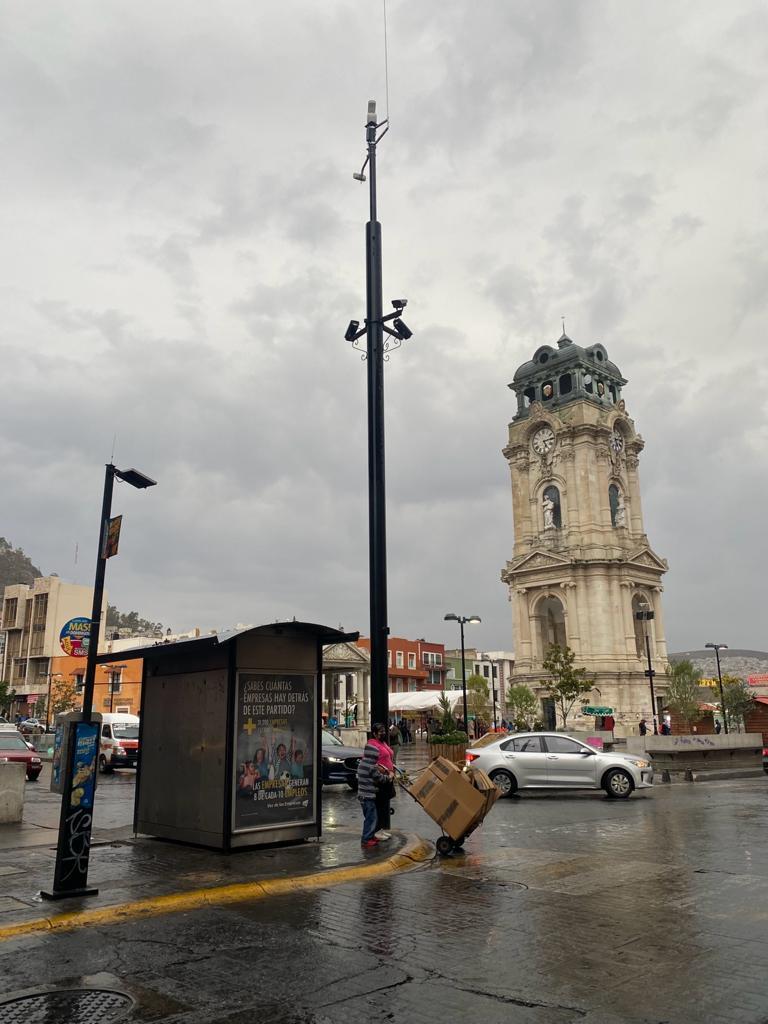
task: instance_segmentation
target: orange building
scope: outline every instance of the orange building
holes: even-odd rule
[[[139,659],[121,661],[118,654],[110,664],[97,664],[94,685],[93,710],[100,713],[111,712],[128,712],[134,714],[139,714],[141,695],[142,669],[143,661]],[[54,689],[58,680],[64,680],[75,685],[76,691],[75,699],[81,709],[85,670],[85,657],[62,656],[51,658],[51,684]]]
[[[446,669],[444,645],[428,642],[423,639],[411,640],[399,637],[388,637],[388,691],[392,693],[444,689]],[[370,652],[370,638],[360,637],[356,644]]]

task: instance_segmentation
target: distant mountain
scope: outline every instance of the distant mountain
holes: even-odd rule
[[[15,584],[30,584],[37,578],[43,575],[40,569],[34,565],[21,548],[14,548],[4,537],[0,537],[0,598],[5,586]]]
[[[768,652],[736,648],[720,650],[721,671],[725,674],[733,675],[743,679],[757,676],[768,675]],[[715,651],[704,649],[673,653],[668,656],[671,663],[683,660],[689,660],[708,678],[715,678],[717,674]]]

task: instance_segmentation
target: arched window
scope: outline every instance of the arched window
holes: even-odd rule
[[[616,484],[609,485],[609,498],[611,521],[612,526],[617,527],[626,527],[626,510],[621,492],[619,488]]]
[[[537,625],[539,644],[539,654],[541,658],[545,657],[550,647],[555,644],[561,647],[567,646],[564,607],[558,598],[550,596],[539,602],[536,608],[535,617]]]
[[[584,374],[583,383],[584,389],[586,393],[591,394],[593,393],[593,380],[591,374]]]
[[[545,489],[542,496],[543,524],[545,530],[561,528],[562,523],[560,493],[557,487],[553,485],[549,485]]]
[[[523,394],[526,408],[535,400],[536,396],[535,387],[529,387],[524,390]]]
[[[550,400],[554,395],[554,386],[552,381],[548,380],[542,384],[542,399],[546,401]]]
[[[565,395],[572,392],[573,384],[571,374],[564,374],[559,379],[559,391],[560,395]]]

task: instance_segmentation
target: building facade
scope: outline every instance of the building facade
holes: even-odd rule
[[[430,643],[424,639],[411,640],[400,637],[388,637],[388,688],[390,693],[417,692],[425,690],[440,690],[444,688],[447,669],[444,644]],[[361,637],[356,643],[365,650],[370,651],[370,638]]]
[[[644,527],[638,467],[644,443],[626,409],[621,389],[627,383],[601,343],[582,348],[563,333],[556,346],[543,345],[518,369],[510,386],[518,402],[503,453],[509,465],[512,489],[514,552],[501,574],[511,600],[516,659],[511,682],[528,684],[540,697],[545,725],[553,725],[553,706],[541,684],[543,659],[551,645],[569,646],[576,654],[576,664],[595,676],[595,687],[582,704],[612,708],[617,735],[632,733],[641,717],[652,718],[647,667],[646,629],[658,698],[663,698],[667,654],[662,611],[662,577],[669,565],[652,550]],[[580,714],[580,703],[568,725],[585,729],[595,724]]]
[[[13,714],[31,715],[45,705],[51,684],[58,678],[74,678],[80,672],[84,673],[93,596],[92,587],[66,583],[56,576],[37,578],[31,585],[24,584],[8,585],[4,591],[0,626],[5,636],[5,647],[0,668],[0,678],[8,681],[16,692],[13,708]],[[106,622],[107,597],[105,593],[101,621]]]

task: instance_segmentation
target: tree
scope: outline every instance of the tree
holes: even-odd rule
[[[540,684],[554,700],[560,714],[563,729],[567,728],[567,717],[576,701],[591,690],[595,681],[594,676],[589,676],[584,668],[574,668],[575,652],[568,646],[562,647],[554,643],[549,648],[546,656],[543,661],[543,667],[550,678],[541,680]]]
[[[162,635],[165,631],[162,623],[148,620],[139,616],[138,612],[120,613],[116,606],[108,605],[106,623],[107,629],[112,631],[117,630],[122,631],[129,635],[140,635],[153,636]]]
[[[443,733],[450,733],[455,730],[456,724],[451,704],[447,697],[443,692],[438,699],[438,705],[440,712],[440,720]]]
[[[77,691],[76,686],[71,680],[62,678],[52,680],[51,687],[51,700],[50,717],[54,721],[57,714],[74,710],[78,706]]]
[[[667,686],[666,699],[667,705],[686,723],[686,727],[690,732],[691,723],[700,716],[700,683],[701,673],[690,660],[685,659],[668,666],[666,671],[669,681]]]
[[[6,681],[0,680],[0,714],[7,715],[12,701],[15,695],[15,691],[11,686],[10,682]]]
[[[529,729],[536,716],[538,704],[535,694],[524,684],[508,687],[506,695],[506,705],[508,717],[517,729]]]
[[[748,685],[740,678],[730,675],[724,675],[722,679],[723,685],[724,711],[729,729],[733,729],[734,723],[738,729],[743,723],[743,716],[753,707],[753,694]]]
[[[475,715],[476,718],[484,716],[487,712],[489,704],[489,688],[488,681],[482,676],[478,674],[472,674],[466,679],[467,693],[467,700],[469,712]]]

